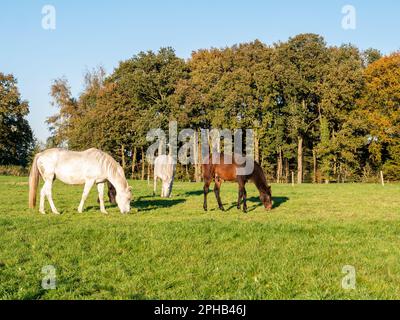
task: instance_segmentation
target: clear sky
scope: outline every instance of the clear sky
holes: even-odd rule
[[[44,141],[48,135],[45,119],[56,111],[50,104],[49,90],[52,80],[61,76],[67,77],[70,82],[73,94],[77,95],[82,90],[83,71],[102,65],[111,73],[119,61],[130,57],[140,51],[155,50],[163,46],[172,46],[180,57],[188,58],[192,51],[200,48],[221,47],[258,39],[268,44],[285,40],[299,33],[311,32],[321,34],[331,46],[345,43],[352,43],[363,49],[374,47],[386,54],[400,49],[400,0],[301,0],[201,0],[146,0],[141,1],[105,0],[0,0],[0,72],[13,74],[17,77],[22,96],[30,102],[31,110],[29,120],[36,136]],[[56,10],[56,30],[46,30],[42,28],[42,9],[43,5],[53,5]],[[356,10],[356,30],[346,30],[342,28],[342,8],[346,5],[353,5]]]

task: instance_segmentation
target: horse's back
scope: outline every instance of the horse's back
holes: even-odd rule
[[[260,165],[256,162],[251,157],[245,156],[238,154],[229,154],[220,153],[213,156],[209,156],[203,164],[202,166],[203,170],[203,176],[205,179],[214,178],[218,177],[219,178],[226,181],[235,181],[243,175],[238,173],[238,169],[246,167],[250,160],[254,164],[252,172],[244,175],[248,179],[252,177],[254,172],[254,168],[261,169]]]
[[[54,154],[55,152],[58,157],[60,164],[71,163],[76,163],[82,165],[86,164],[94,166],[99,162],[99,158],[106,153],[94,148],[92,148],[84,151],[76,151],[61,149],[54,149]]]
[[[43,151],[38,154],[39,156],[44,157],[55,157],[70,158],[74,158],[85,157],[92,154],[98,154],[105,153],[95,148],[93,148],[83,151],[76,151],[68,150],[61,148],[51,148]]]
[[[84,151],[79,152],[77,153],[88,154],[106,154],[106,153],[96,148],[91,148],[89,149],[88,149]]]
[[[55,175],[56,178],[68,184],[82,184],[88,179],[94,179],[97,181],[103,181],[107,175],[100,160],[104,159],[106,154],[99,150],[94,148],[83,151],[73,151],[57,148],[51,148],[53,149],[48,149],[40,153],[38,159],[38,166],[42,175]]]
[[[173,163],[173,157],[169,155],[160,155],[156,157],[155,161],[155,165],[160,164],[158,165],[164,164]]]
[[[223,180],[228,181],[235,181],[237,178],[236,171],[237,165],[234,160],[233,156],[226,157],[222,152],[221,154],[217,154],[213,156],[206,158],[202,165],[203,173],[203,177],[206,179],[215,178],[217,177]]]
[[[52,149],[47,149],[41,152],[36,155],[38,163],[39,169],[45,167],[49,169],[53,167],[58,163],[59,157],[67,152],[66,150],[59,148],[50,148]]]
[[[237,168],[236,164],[232,163],[231,164],[227,164],[225,162],[218,164],[214,165],[214,176],[226,181],[235,181],[237,178],[236,170]]]
[[[154,164],[154,173],[155,177],[159,177],[161,178],[166,177],[170,178],[174,175],[175,167],[174,160],[172,156],[168,155],[160,155],[155,159]]]

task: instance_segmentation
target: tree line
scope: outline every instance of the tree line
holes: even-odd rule
[[[30,157],[35,145],[32,130],[26,118],[29,112],[29,103],[21,98],[17,85],[17,81],[13,75],[7,75],[0,72],[0,166],[10,166],[25,167],[28,165]],[[0,172],[8,172],[3,167]],[[19,174],[17,169],[13,174]]]
[[[227,129],[253,129],[255,159],[262,165],[270,179],[280,182],[289,182],[293,171],[297,182],[328,182],[375,181],[381,169],[388,180],[400,180],[400,52],[383,57],[378,50],[370,49],[363,51],[352,45],[328,46],[322,36],[314,34],[301,34],[270,46],[258,41],[222,48],[195,50],[188,60],[180,59],[172,48],[162,48],[157,52],[142,52],[120,63],[110,75],[101,67],[87,72],[84,79],[84,89],[78,97],[73,96],[66,78],[55,79],[51,87],[52,102],[58,112],[47,120],[51,133],[47,146],[61,146],[76,150],[97,147],[110,153],[120,162],[129,176],[144,179],[151,175],[151,166],[145,160],[145,152],[149,144],[145,136],[151,128],[168,129],[169,121],[177,121],[178,129],[189,128],[195,130],[216,128]],[[200,167],[179,165],[178,177],[191,180],[200,180]]]

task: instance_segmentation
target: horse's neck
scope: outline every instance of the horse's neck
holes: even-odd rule
[[[261,191],[266,191],[266,186],[264,182],[258,177],[255,179],[253,179],[253,181],[256,186],[258,190],[258,191],[263,192]]]
[[[267,185],[264,175],[264,173],[261,168],[255,167],[253,173],[253,181],[257,188],[260,192],[264,192],[266,191],[268,186]]]
[[[125,177],[119,174],[115,174],[117,175],[110,176],[108,177],[108,181],[114,186],[117,192],[121,190],[125,190],[128,186]]]

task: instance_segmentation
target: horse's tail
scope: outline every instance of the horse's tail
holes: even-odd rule
[[[36,205],[36,199],[37,191],[39,180],[39,171],[37,165],[37,161],[39,154],[37,154],[34,158],[30,172],[29,181],[29,208],[33,209]]]

